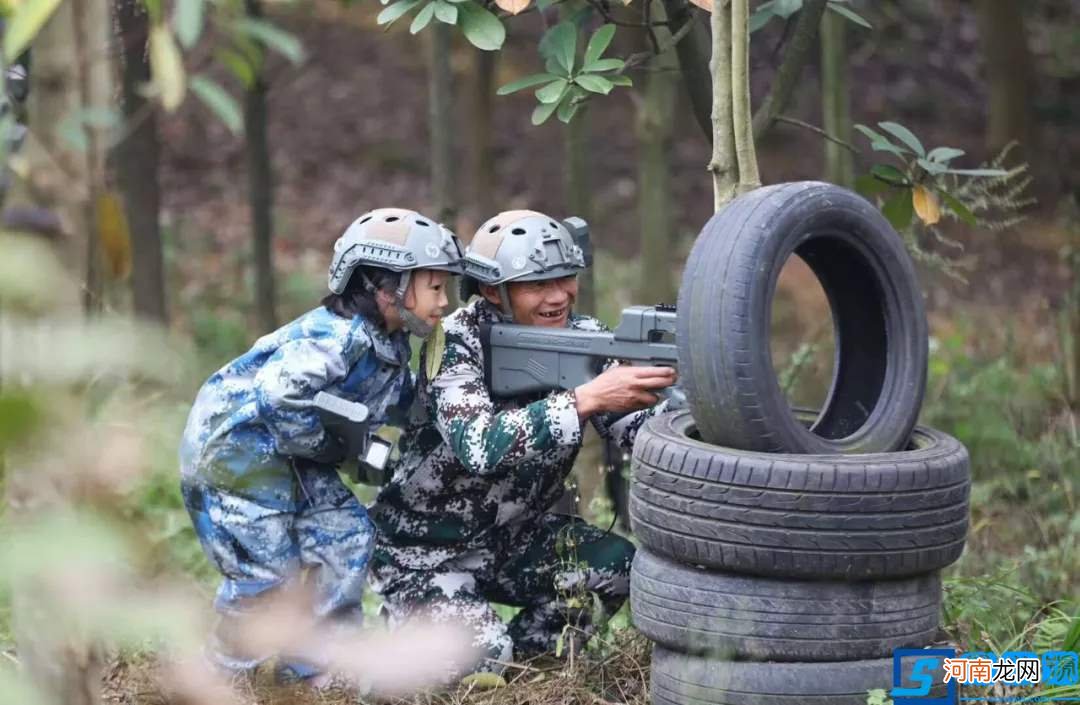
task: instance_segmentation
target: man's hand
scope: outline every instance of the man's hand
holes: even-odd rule
[[[675,368],[658,366],[638,367],[619,365],[608,369],[589,382],[579,386],[574,390],[579,418],[584,419],[597,413],[610,412],[630,412],[649,407],[657,403],[659,397],[653,392],[675,384],[677,377]]]

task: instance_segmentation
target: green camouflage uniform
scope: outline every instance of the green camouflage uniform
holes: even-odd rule
[[[424,348],[414,414],[402,438],[402,457],[389,484],[383,489],[371,513],[381,533],[371,573],[374,589],[383,596],[393,624],[418,615],[467,624],[487,659],[475,669],[501,672],[500,663],[552,650],[567,623],[577,627],[579,644],[594,630],[594,611],[609,616],[619,609],[629,592],[629,570],[635,548],[626,540],[575,518],[547,511],[560,496],[581,445],[583,432],[572,391],[493,400],[485,384],[479,325],[499,322],[495,308],[479,298],[444,319],[445,342],[438,371],[431,380],[427,373],[430,344]],[[592,420],[599,433],[629,448],[639,427],[658,407],[624,416],[594,416]],[[491,601],[522,607],[521,612],[506,626],[491,607]],[[572,315],[569,326],[580,330],[604,330],[596,319]]]

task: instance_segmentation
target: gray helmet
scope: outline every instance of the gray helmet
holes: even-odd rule
[[[337,295],[344,292],[353,273],[359,266],[372,266],[402,273],[394,299],[411,333],[423,337],[430,333],[430,326],[420,321],[404,308],[403,301],[413,269],[435,269],[462,274],[462,248],[456,235],[444,226],[412,210],[393,208],[383,208],[368,212],[356,219],[336,242],[328,276],[328,288]],[[371,291],[375,287],[365,280],[365,286]]]
[[[503,290],[503,313],[508,313],[509,309],[505,286],[508,282],[545,280],[571,276],[587,268],[588,263],[586,255],[588,232],[584,222],[576,218],[570,219],[564,224],[544,214],[528,210],[516,210],[500,213],[483,224],[477,231],[465,252],[462,291],[464,299],[477,293],[479,284],[497,285]],[[567,225],[574,226],[576,235],[572,235]]]

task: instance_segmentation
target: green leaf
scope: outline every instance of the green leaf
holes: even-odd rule
[[[191,91],[200,98],[234,135],[240,135],[243,131],[243,119],[242,112],[236,100],[217,83],[203,76],[199,75],[192,78],[190,84]]]
[[[909,154],[910,154],[910,150],[906,150],[884,139],[876,140],[871,143],[871,147],[873,151],[884,151],[895,155],[906,162]]]
[[[434,17],[435,11],[435,2],[429,2],[416,16],[410,26],[409,30],[411,34],[416,34],[429,24]]]
[[[174,4],[173,21],[176,34],[182,46],[189,49],[196,43],[203,30],[205,15],[205,0],[180,0]]]
[[[852,22],[868,29],[873,29],[872,25],[864,18],[849,8],[836,4],[830,1],[827,5],[827,9],[833,11]]]
[[[264,20],[252,18],[243,18],[236,21],[236,29],[241,33],[251,37],[271,49],[281,54],[293,63],[298,64],[303,60],[304,54],[301,42],[292,34]]]
[[[1067,651],[1076,651],[1080,650],[1080,611],[1079,609],[1073,618],[1069,629],[1062,646],[1062,650]]]
[[[925,158],[918,158],[916,162],[929,173],[935,175],[944,173],[947,170],[945,166],[939,163],[931,161]]]
[[[16,392],[0,395],[0,452],[6,451],[17,444],[24,443],[32,438],[32,433],[39,428],[44,418],[40,405],[29,394]]]
[[[542,73],[529,75],[502,86],[497,90],[497,95],[506,95],[528,88],[560,79],[561,77],[548,73]]]
[[[625,67],[625,61],[615,58],[609,58],[607,59],[601,59],[591,62],[587,62],[584,66],[582,70],[586,72],[600,72],[613,70],[620,71]]]
[[[377,17],[376,21],[378,25],[389,25],[420,4],[424,0],[401,0],[383,9]]]
[[[166,25],[162,24],[150,28],[148,51],[152,80],[164,108],[170,112],[176,109],[183,101],[186,90],[186,74],[182,57],[171,32]]]
[[[748,23],[748,29],[751,34],[765,26],[775,15],[772,8],[773,2],[771,1],[763,4],[756,9],[750,17]]]
[[[971,176],[976,177],[999,177],[1007,175],[1007,171],[999,169],[947,169],[946,173]]]
[[[889,185],[870,174],[866,174],[857,178],[855,182],[855,191],[864,197],[869,198],[889,190]]]
[[[855,124],[854,128],[868,138],[871,142],[878,141],[882,141],[889,142],[886,137],[865,125],[861,124]]]
[[[781,18],[786,19],[802,8],[803,4],[803,0],[775,0],[773,13]]]
[[[447,24],[454,25],[457,23],[459,13],[457,7],[443,0],[435,0],[434,4],[435,8],[435,15],[438,20]]]
[[[573,72],[578,31],[576,25],[568,22],[562,22],[550,28],[541,41],[540,50],[542,55],[553,60],[558,67],[569,77]]]
[[[567,80],[563,78],[559,78],[540,89],[535,93],[537,99],[542,103],[558,103],[563,96],[569,85]]]
[[[914,214],[914,209],[911,189],[905,188],[898,192],[883,205],[882,212],[891,225],[898,231],[905,229],[909,226]]]
[[[955,158],[965,154],[964,150],[950,147],[937,147],[929,152],[927,155],[928,160],[945,163]]]
[[[61,0],[24,0],[15,5],[14,13],[9,19],[4,36],[4,53],[5,63],[10,64],[29,46],[40,30],[60,5]]]
[[[608,76],[607,78],[610,82],[617,86],[622,86],[629,87],[633,85],[630,77],[624,75]]]
[[[607,95],[612,89],[614,85],[611,81],[602,76],[587,74],[583,74],[575,77],[575,82],[583,88],[591,92]]]
[[[245,88],[249,88],[253,86],[255,82],[256,76],[255,70],[250,61],[239,52],[228,48],[219,49],[216,53],[219,60],[228,67]]]
[[[459,4],[459,23],[468,41],[481,50],[493,51],[501,48],[505,39],[505,28],[497,16],[477,4],[472,0]]]
[[[904,172],[894,166],[885,164],[877,164],[872,166],[871,173],[873,176],[886,183],[893,186],[911,186],[908,178]]]
[[[963,222],[971,226],[977,226],[977,219],[970,209],[951,194],[942,189],[935,189],[940,196],[944,204]]]
[[[557,116],[562,123],[569,123],[582,104],[576,99],[581,97],[580,89],[575,88],[568,92],[568,93],[559,104]]]
[[[534,110],[531,117],[532,124],[537,126],[542,124],[548,120],[558,107],[560,103],[540,103]]]
[[[596,31],[592,36],[588,44],[585,54],[584,63],[587,65],[598,61],[611,42],[616,30],[615,25],[611,24],[606,24]]]
[[[919,157],[926,157],[925,150],[922,144],[914,134],[907,128],[895,122],[879,122],[877,126],[893,135],[916,153]]]

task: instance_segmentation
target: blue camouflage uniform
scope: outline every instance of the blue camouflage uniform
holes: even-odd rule
[[[338,441],[325,431],[311,400],[321,390],[368,405],[373,427],[386,422],[395,408],[404,410],[412,400],[413,379],[408,367],[410,353],[407,332],[388,333],[360,316],[347,320],[320,306],[256,342],[252,349],[211,376],[201,389],[190,413],[180,449],[183,497],[205,553],[224,577],[214,604],[224,618],[210,645],[210,658],[228,671],[243,672],[254,668],[271,654],[241,654],[228,643],[228,623],[254,606],[255,599],[299,579],[302,569],[312,569],[315,618],[353,627],[361,621],[361,596],[376,533],[365,509],[339,477],[334,467],[344,459]],[[298,659],[287,664],[299,678],[313,675],[319,669]]]

